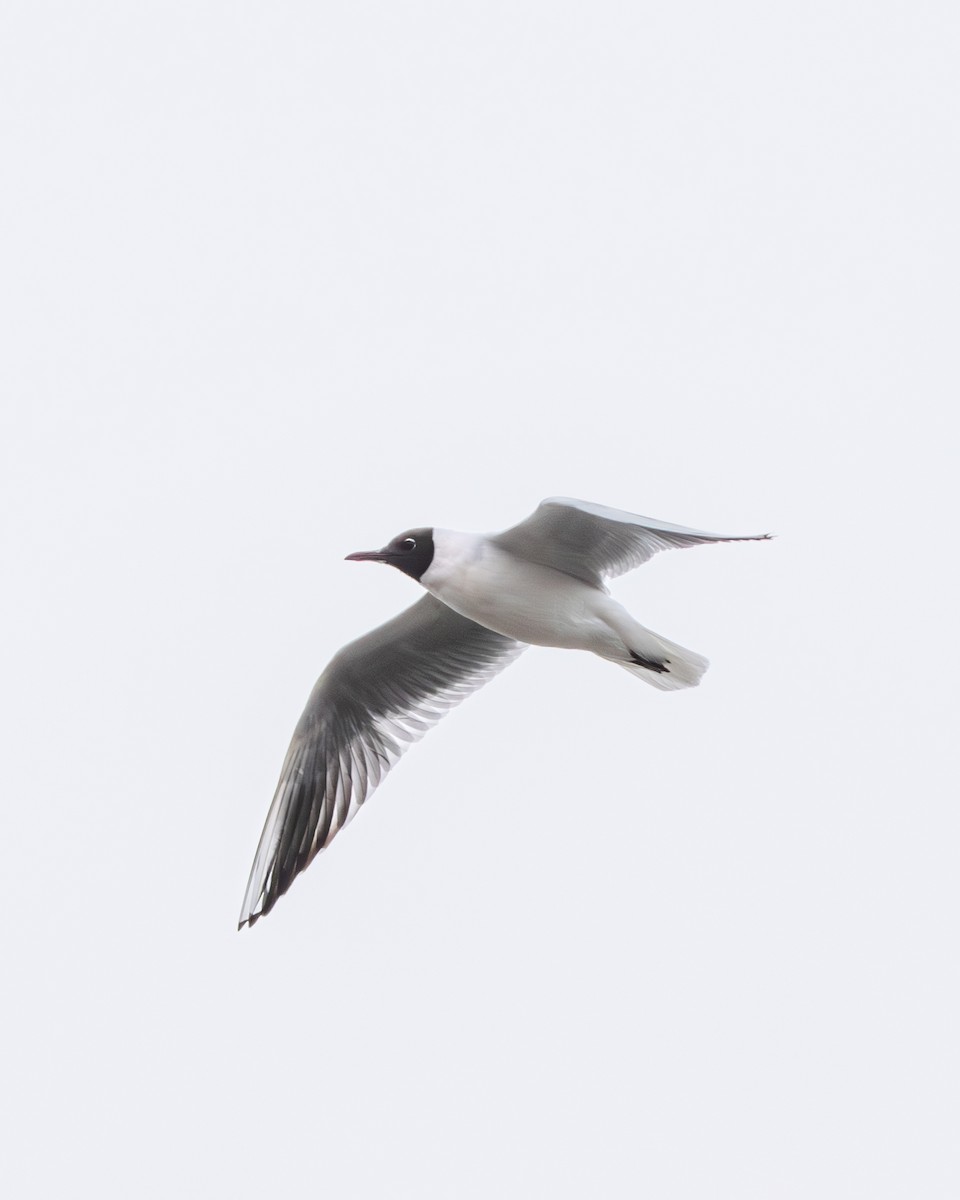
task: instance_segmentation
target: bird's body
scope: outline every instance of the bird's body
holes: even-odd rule
[[[502,635],[532,645],[585,649],[593,649],[602,628],[595,601],[609,599],[603,592],[559,571],[515,557],[486,536],[434,529],[434,559],[419,581],[427,590],[458,613]]]
[[[485,535],[426,528],[410,530],[379,551],[354,553],[347,558],[390,563],[419,582],[428,594],[397,617],[340,650],[318,680],[291,742],[250,875],[239,925],[252,924],[272,907],[296,876],[355,814],[399,756],[449,709],[507,665],[530,644],[589,651],[624,668],[663,691],[696,686],[708,661],[643,627],[608,593],[603,580],[639,565],[661,549],[722,541],[755,540],[707,533],[574,499],[546,499],[529,519],[501,533]]]
[[[523,558],[501,547],[492,536],[434,529],[434,559],[419,580],[426,589],[454,611],[506,637],[531,645],[588,651],[631,670],[664,691],[694,684],[706,668],[706,660],[661,638],[644,628],[601,586]],[[674,671],[654,669],[637,662],[638,658],[659,668],[671,653]]]

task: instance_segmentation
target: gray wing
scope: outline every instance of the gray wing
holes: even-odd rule
[[[296,877],[351,819],[400,756],[448,711],[516,658],[527,646],[471,622],[428,594],[396,617],[338,651],[317,682],[293,736],[253,862],[238,927],[253,923],[272,908]]]
[[[721,542],[767,539],[772,535],[727,536],[693,529],[571,498],[553,497],[544,500],[530,517],[516,526],[492,536],[492,541],[519,557],[553,568],[600,587],[604,579],[618,576],[643,564],[660,550]]]

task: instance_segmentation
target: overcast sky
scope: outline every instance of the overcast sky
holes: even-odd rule
[[[658,1200],[944,1200],[960,1195],[957,696],[958,7],[945,3],[346,3],[6,2],[0,21],[3,186],[0,193],[3,827],[4,1174],[12,1197],[654,1198]],[[613,589],[638,620],[712,660],[699,690],[666,695],[586,654],[535,649],[459,708],[406,756],[355,821],[254,930],[235,931],[246,878],[289,737],[314,680],[335,649],[417,598],[418,586],[398,573],[341,561],[412,526],[501,529],[561,493],[701,528],[778,535],[777,541],[662,554]]]

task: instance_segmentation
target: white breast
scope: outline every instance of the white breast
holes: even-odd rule
[[[434,529],[434,559],[419,581],[429,591],[454,610],[496,632],[532,644],[593,649],[600,633],[608,634],[599,617],[596,604],[605,596],[595,588],[555,570],[516,558],[481,535]]]

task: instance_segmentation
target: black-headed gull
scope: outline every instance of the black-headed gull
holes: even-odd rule
[[[238,926],[251,925],[270,910],[296,877],[352,818],[400,756],[450,709],[513,661],[529,644],[587,650],[622,667],[662,691],[696,686],[708,664],[706,659],[644,628],[609,595],[603,581],[642,565],[659,550],[728,541],[761,540],[770,534],[741,537],[712,534],[570,498],[549,498],[522,523],[492,536],[421,527],[402,533],[381,550],[349,554],[348,560],[389,563],[420,583],[428,594],[390,621],[339,650],[316,683],[291,741],[250,873]]]

